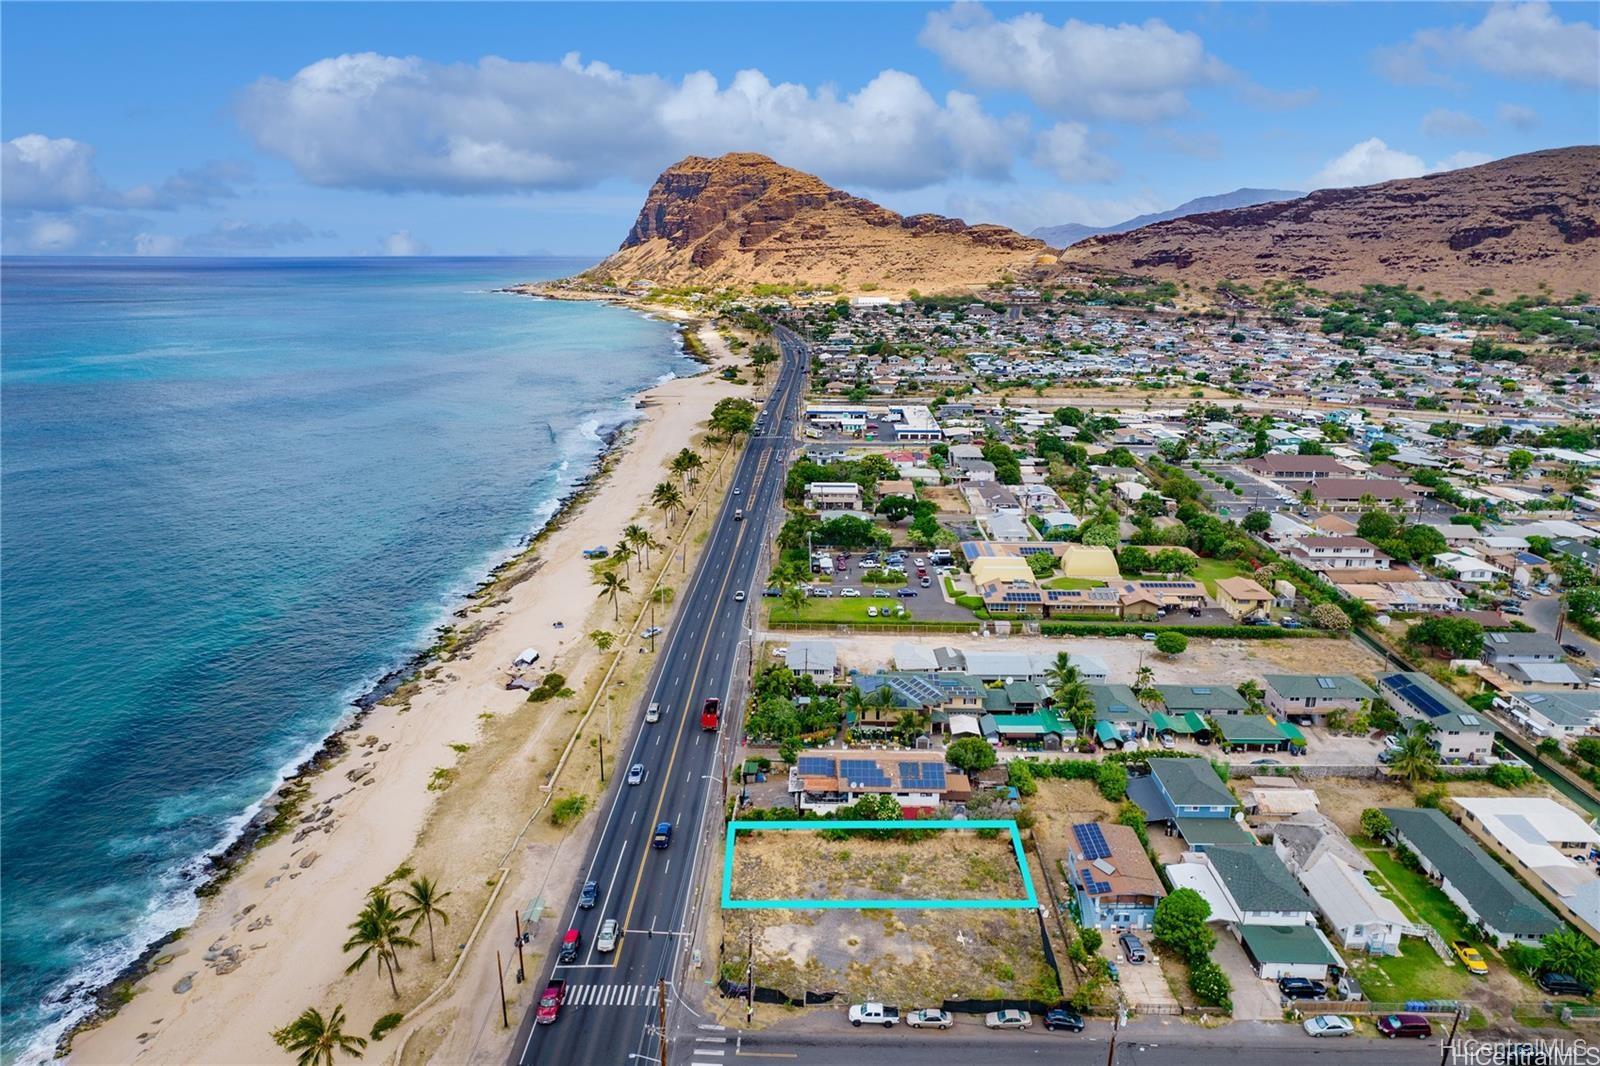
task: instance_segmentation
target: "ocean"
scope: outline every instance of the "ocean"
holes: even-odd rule
[[[507,284],[566,275],[589,264],[559,259],[143,260],[5,259],[0,264],[0,681],[4,726],[0,760],[0,1014],[5,1061],[35,1058],[89,1002],[88,995],[158,936],[194,917],[192,878],[201,858],[231,840],[283,772],[308,755],[364,691],[422,647],[464,592],[551,516],[600,454],[606,433],[632,416],[632,393],[696,366],[682,355],[671,325],[606,305],[541,301],[492,291]]]

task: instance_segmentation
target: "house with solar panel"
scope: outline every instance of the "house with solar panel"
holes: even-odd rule
[[[1505,694],[1505,710],[1524,728],[1536,736],[1566,738],[1589,733],[1600,727],[1600,691],[1586,689],[1578,691],[1543,691],[1529,690]]]
[[[1120,749],[1124,744],[1149,734],[1151,723],[1150,716],[1132,689],[1125,685],[1087,685],[1088,692],[1095,705],[1094,737],[1101,745],[1109,749]]]
[[[1454,763],[1483,763],[1490,757],[1498,730],[1471,706],[1427,675],[1416,671],[1392,673],[1379,679],[1379,688],[1393,709],[1412,722],[1425,722],[1433,728],[1428,739],[1443,761]]]
[[[946,804],[964,801],[970,796],[970,785],[965,775],[946,766],[942,752],[910,751],[811,753],[800,755],[789,773],[788,790],[797,811],[814,811],[825,814],[854,803],[866,795],[892,795],[906,811],[935,811]]]
[[[1494,631],[1483,634],[1481,659],[1507,678],[1525,684],[1563,685],[1574,688],[1582,687],[1585,683],[1565,661],[1561,646],[1552,638],[1543,634]]]
[[[1385,808],[1381,811],[1392,821],[1394,839],[1418,858],[1423,870],[1462,911],[1499,948],[1513,942],[1531,946],[1540,946],[1544,937],[1560,929],[1562,925],[1539,899],[1443,812],[1433,808]]]
[[[1311,675],[1263,674],[1262,681],[1267,706],[1280,721],[1293,719],[1320,725],[1328,713],[1337,712],[1352,716],[1366,709],[1379,694],[1357,679],[1346,675]]]
[[[1129,827],[1116,824],[1079,823],[1072,826],[1064,867],[1078,906],[1081,925],[1106,930],[1147,929],[1152,925],[1156,904],[1166,895],[1165,890],[1136,832]]]
[[[1169,715],[1185,715],[1191,713],[1204,717],[1245,713],[1250,708],[1247,700],[1234,688],[1225,684],[1205,685],[1155,685],[1155,691],[1160,694],[1164,706]]]

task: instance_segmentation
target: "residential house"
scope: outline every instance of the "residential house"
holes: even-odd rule
[[[827,814],[869,795],[892,795],[905,810],[936,810],[945,803],[965,801],[970,796],[970,785],[965,775],[946,766],[942,752],[904,750],[864,752],[808,752],[801,755],[789,772],[788,789],[797,810]]]
[[[1507,571],[1476,556],[1457,552],[1446,552],[1433,555],[1432,562],[1441,569],[1453,574],[1459,581],[1469,584],[1489,584],[1507,576]]]
[[[1355,678],[1345,675],[1304,675],[1264,674],[1262,678],[1267,707],[1278,717],[1292,719],[1309,719],[1319,725],[1328,713],[1337,712],[1347,715],[1354,715],[1364,710],[1377,693]]]
[[[1482,660],[1510,679],[1524,683],[1565,685],[1576,688],[1586,684],[1566,663],[1560,645],[1551,637],[1537,633],[1492,631],[1484,634]]]
[[[1136,832],[1127,826],[1116,824],[1081,823],[1073,825],[1066,843],[1068,856],[1063,864],[1078,903],[1082,925],[1104,930],[1147,929],[1152,925],[1156,906],[1166,892]]]
[[[1558,909],[1581,925],[1590,937],[1600,939],[1600,877],[1596,876],[1596,860],[1600,858],[1600,835],[1589,821],[1549,797],[1471,797],[1456,800],[1464,815],[1463,826],[1470,831],[1478,829],[1532,884],[1543,888],[1547,898],[1556,897]]]
[[[1249,704],[1235,689],[1225,684],[1209,685],[1154,685],[1169,713],[1181,715],[1192,712],[1204,717],[1239,714],[1248,710]]]
[[[1311,570],[1323,573],[1339,570],[1387,570],[1392,560],[1367,540],[1356,536],[1308,536],[1300,539],[1296,545],[1291,547],[1288,554],[1293,561]]]
[[[1393,901],[1381,894],[1365,875],[1366,866],[1355,865],[1338,855],[1326,853],[1296,872],[1296,876],[1342,947],[1380,955],[1400,954],[1402,936],[1415,928],[1406,918]]]
[[[1119,748],[1123,744],[1149,734],[1150,717],[1133,690],[1126,685],[1114,684],[1088,685],[1088,691],[1095,705],[1095,737],[1106,748]]]
[[[1218,717],[1214,721],[1217,741],[1227,749],[1264,752],[1287,751],[1292,747],[1303,748],[1306,742],[1304,734],[1291,723],[1265,715],[1238,713]]]
[[[1547,907],[1443,812],[1433,808],[1383,808],[1383,813],[1392,821],[1394,838],[1417,857],[1425,873],[1439,883],[1441,889],[1498,948],[1514,942],[1537,947],[1545,936],[1560,929],[1560,923]]]
[[[1252,579],[1240,576],[1219,579],[1215,582],[1216,598],[1219,606],[1235,620],[1267,616],[1273,603],[1272,594]]]
[[[784,655],[785,665],[797,675],[807,675],[820,684],[833,683],[838,666],[836,648],[833,642],[824,640],[798,639],[790,642],[786,647]]]
[[[1433,728],[1428,739],[1443,761],[1452,763],[1471,762],[1484,763],[1491,754],[1497,729],[1473,708],[1426,674],[1411,671],[1391,674],[1379,679],[1379,688],[1392,708],[1413,722],[1425,722]]]
[[[807,484],[805,492],[805,507],[822,513],[863,513],[863,502],[861,486],[854,482],[815,482]]]
[[[1592,732],[1600,722],[1600,691],[1586,689],[1578,691],[1549,691],[1527,690],[1506,693],[1502,698],[1502,709],[1531,733],[1540,737],[1570,738]]]

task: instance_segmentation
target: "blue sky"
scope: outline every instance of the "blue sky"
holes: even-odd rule
[[[0,138],[4,143],[3,238],[9,254],[605,254],[622,239],[654,174],[683,155],[756,150],[904,212],[931,211],[1027,228],[1066,222],[1105,223],[1246,185],[1299,190],[1404,177],[1536,149],[1600,141],[1600,41],[1593,4],[648,4],[8,4],[0,10]]]

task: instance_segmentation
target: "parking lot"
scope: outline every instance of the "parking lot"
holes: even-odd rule
[[[1206,465],[1205,470],[1224,482],[1230,479],[1243,494],[1238,494],[1207,478],[1197,479],[1212,505],[1220,515],[1238,517],[1255,510],[1273,511],[1298,509],[1298,502],[1290,491],[1264,480],[1236,465],[1224,463]]]
[[[887,607],[892,613],[895,606],[904,605],[914,620],[972,621],[971,611],[946,599],[938,567],[931,564],[926,555],[908,553],[903,561],[907,572],[905,584],[883,584],[864,581],[863,576],[872,568],[863,565],[864,555],[854,554],[842,561],[835,554],[833,575],[814,574],[810,583],[813,591],[825,591],[829,598],[858,598],[869,601],[869,606]],[[917,572],[916,559],[923,559],[927,586]]]

